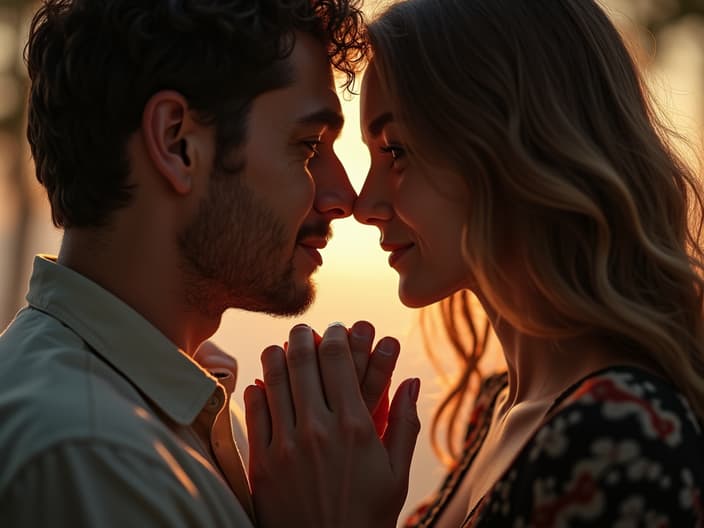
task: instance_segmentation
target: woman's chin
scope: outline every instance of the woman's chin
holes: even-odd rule
[[[460,291],[468,288],[467,281],[458,279],[441,281],[437,280],[437,275],[433,276],[427,273],[423,278],[419,275],[408,275],[400,275],[398,290],[398,295],[401,303],[410,308],[420,308],[428,306],[438,302]]]
[[[402,282],[399,286],[398,292],[399,298],[403,305],[410,308],[420,308],[428,306],[441,300],[447,296],[439,292],[433,292],[417,290],[406,287],[405,288]]]

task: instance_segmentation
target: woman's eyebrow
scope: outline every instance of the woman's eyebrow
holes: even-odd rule
[[[370,137],[373,138],[379,135],[383,129],[385,125],[393,120],[393,116],[391,112],[386,112],[381,115],[375,118],[367,127]]]

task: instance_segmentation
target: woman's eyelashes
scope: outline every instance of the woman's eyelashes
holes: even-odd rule
[[[390,154],[394,160],[397,160],[404,156],[405,152],[403,148],[398,146],[392,145],[389,145],[381,147],[381,151],[385,153]]]
[[[390,154],[392,158],[392,167],[397,170],[401,170],[405,167],[406,149],[400,145],[394,144],[389,144],[381,147],[381,152],[385,154]]]

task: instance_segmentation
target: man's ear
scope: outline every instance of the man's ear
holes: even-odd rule
[[[185,98],[178,92],[165,90],[156,93],[149,99],[144,108],[142,120],[142,130],[146,150],[157,171],[163,176],[167,184],[176,192],[183,195],[190,193],[193,187],[196,168],[194,163],[205,158],[196,151],[200,143],[195,136],[202,126],[194,121]]]

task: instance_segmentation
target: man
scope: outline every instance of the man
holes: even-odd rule
[[[45,0],[32,22],[26,57],[31,81],[27,130],[39,180],[48,192],[54,223],[65,230],[59,258],[37,257],[25,307],[0,338],[0,453],[0,526],[251,526],[253,514],[246,479],[231,438],[227,403],[234,383],[231,365],[216,354],[211,375],[192,359],[201,343],[215,332],[225,309],[233,307],[284,315],[301,313],[313,300],[312,272],[322,263],[318,250],[326,245],[331,220],[348,216],[356,196],[332,147],[343,123],[334,88],[331,63],[351,79],[362,50],[361,16],[355,0]]]

